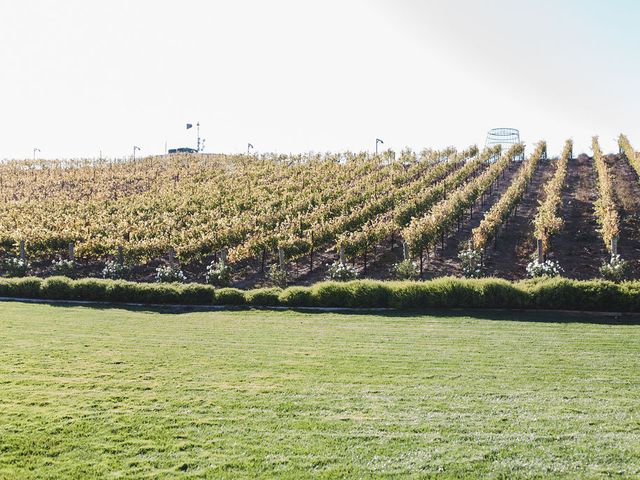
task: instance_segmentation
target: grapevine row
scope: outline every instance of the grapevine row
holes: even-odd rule
[[[357,231],[345,231],[338,239],[338,245],[344,248],[346,255],[353,256],[366,253],[369,247],[378,243],[399,229],[404,227],[415,217],[423,214],[427,211],[436,203],[444,199],[448,192],[461,186],[484,167],[490,159],[499,153],[501,147],[497,146],[486,150],[476,158],[466,163],[463,167],[429,188],[418,191],[411,197],[406,198],[384,217],[372,219]]]
[[[612,251],[613,240],[617,239],[620,230],[618,209],[614,200],[611,176],[601,151],[597,137],[593,137],[592,142],[592,147],[594,155],[594,166],[597,173],[597,179],[599,196],[595,203],[595,211],[596,219],[599,225],[599,232],[608,250]]]
[[[430,183],[458,165],[460,161],[475,152],[475,147],[456,155],[452,160],[443,161],[443,153],[435,152],[430,160],[419,162],[420,169],[414,168],[408,170],[406,175],[398,176],[382,175],[357,185],[343,195],[340,201],[320,204],[305,214],[288,218],[275,227],[250,236],[230,252],[230,257],[235,261],[257,255],[265,251],[270,251],[278,247],[283,248],[286,258],[290,259],[306,253],[316,246],[333,241],[338,233],[361,223],[383,211],[408,189]],[[445,154],[452,155],[453,151],[447,150]]]
[[[563,221],[559,214],[562,197],[562,192],[567,174],[569,161],[573,148],[573,140],[567,140],[562,153],[556,165],[556,169],[554,175],[544,187],[544,200],[540,202],[537,213],[533,221],[534,227],[534,234],[536,238],[542,241],[543,255],[548,251],[550,237],[560,231],[563,225]]]
[[[486,170],[476,178],[454,191],[446,198],[435,205],[426,216],[414,218],[407,227],[402,230],[402,234],[412,253],[422,255],[423,251],[429,249],[435,245],[438,239],[444,236],[455,222],[463,215],[498,178],[510,165],[514,156],[521,154],[523,150],[523,144],[515,144]]]
[[[640,159],[637,154],[632,147],[632,146],[628,139],[625,135],[621,134],[618,140],[619,146],[621,150],[625,155],[627,159],[638,175],[640,177]]]
[[[487,211],[479,225],[472,232],[472,242],[475,249],[481,250],[486,248],[488,241],[496,235],[498,229],[507,219],[516,205],[520,202],[526,191],[526,189],[538,166],[540,160],[546,150],[546,144],[543,140],[537,146],[533,153],[520,169],[517,175],[511,184],[496,203]]]

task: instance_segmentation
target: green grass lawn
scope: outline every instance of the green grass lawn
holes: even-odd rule
[[[640,326],[609,324],[605,318],[567,318],[566,314],[382,315],[315,314],[256,311],[172,314],[129,310],[0,303],[0,478],[202,478],[271,477],[275,478],[450,477],[640,477]]]

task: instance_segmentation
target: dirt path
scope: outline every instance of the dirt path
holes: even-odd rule
[[[624,259],[630,262],[630,276],[635,279],[640,278],[640,183],[635,171],[624,157],[619,155],[608,155],[606,159],[611,171],[616,202],[620,209],[620,220],[621,228],[618,246],[618,252]]]
[[[519,204],[515,213],[502,228],[498,234],[497,241],[486,249],[485,262],[487,275],[510,279],[521,279],[526,277],[526,266],[535,248],[535,243],[533,237],[533,220],[538,208],[539,202],[544,196],[544,186],[551,177],[555,171],[555,161],[545,160],[540,162],[536,171],[523,198]]]
[[[608,257],[607,251],[597,230],[597,224],[594,213],[594,202],[598,197],[596,173],[593,168],[593,159],[583,154],[569,162],[568,173],[566,180],[566,187],[563,193],[563,202],[560,214],[564,222],[563,229],[550,241],[550,250],[548,258],[558,261],[568,277],[581,279],[596,278],[602,261]]]

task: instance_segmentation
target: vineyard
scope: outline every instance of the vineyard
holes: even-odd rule
[[[497,276],[512,279],[559,273],[574,278],[640,278],[640,158],[625,135],[619,136],[619,154],[604,155],[595,136],[592,142],[592,155],[574,155],[572,140],[568,140],[558,158],[549,157],[544,140],[526,152],[520,143],[502,151],[499,146],[482,150],[472,146],[465,150],[383,152],[379,155],[349,153],[317,155],[170,155],[123,161],[93,160],[61,161],[10,161],[0,164],[0,256],[3,275],[119,276],[150,282],[166,271],[170,280],[221,283],[244,287],[269,283],[308,284],[326,278],[431,278],[446,275],[471,276]]]

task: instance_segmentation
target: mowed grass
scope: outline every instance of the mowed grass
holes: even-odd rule
[[[171,313],[0,303],[0,478],[250,478],[481,477],[510,478],[543,476],[581,478],[640,476],[640,325],[609,324],[605,318],[546,314],[402,315],[318,314],[258,311]]]

